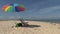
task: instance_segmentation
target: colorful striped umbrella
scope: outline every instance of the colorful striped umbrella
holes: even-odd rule
[[[27,9],[23,6],[25,5],[15,3],[13,4],[7,4],[3,6],[2,10],[5,12],[20,12],[25,10]]]

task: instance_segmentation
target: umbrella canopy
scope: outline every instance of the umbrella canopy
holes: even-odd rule
[[[26,8],[25,9],[24,5],[15,3],[13,4],[7,4],[3,6],[2,10],[5,12],[20,12],[25,10]]]

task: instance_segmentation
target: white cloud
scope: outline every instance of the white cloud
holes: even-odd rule
[[[10,16],[9,19],[15,19],[15,17],[14,16]]]
[[[0,19],[4,17],[2,16],[0,16]]]
[[[60,5],[58,6],[50,7],[42,9],[40,9],[40,14],[44,14],[52,12],[55,10],[60,9]]]

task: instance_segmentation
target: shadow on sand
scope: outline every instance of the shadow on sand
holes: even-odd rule
[[[36,27],[40,27],[40,25],[32,25],[26,24],[22,25],[22,23],[18,23],[17,22],[16,27],[28,27],[32,28]]]
[[[36,27],[40,27],[40,25],[28,25],[24,26],[19,26],[22,27],[28,27],[32,28]]]

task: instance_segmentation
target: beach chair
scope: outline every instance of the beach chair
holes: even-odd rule
[[[21,21],[20,25],[23,26],[28,26],[28,22],[24,22],[24,20],[22,19],[18,19]]]

